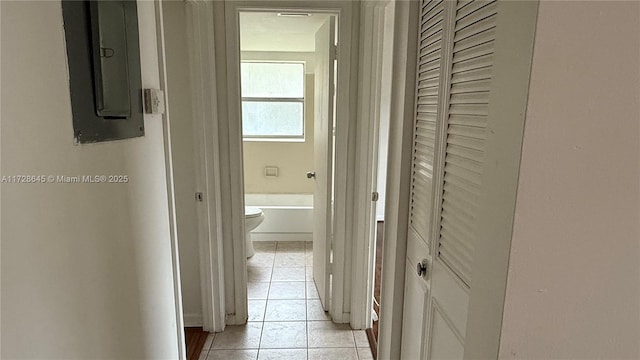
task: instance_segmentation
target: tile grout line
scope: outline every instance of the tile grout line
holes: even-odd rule
[[[265,330],[266,314],[269,303],[269,299],[271,290],[271,286],[273,278],[273,274],[275,267],[275,260],[277,249],[277,242],[275,242],[274,247],[274,253],[273,260],[271,264],[271,273],[270,273],[268,289],[267,294],[265,302],[265,307],[263,312],[262,323],[261,336],[260,341],[258,344],[258,351],[256,356],[256,360],[260,357],[260,351],[262,348],[262,339]]]
[[[275,248],[274,251],[274,259],[272,262],[271,266],[271,270],[269,279],[269,283],[266,296],[261,325],[261,331],[260,338],[258,343],[258,347],[256,355],[256,360],[257,360],[260,354],[261,347],[263,335],[264,335],[264,329],[266,317],[266,313],[268,302],[269,295],[271,288],[271,283],[275,261]]]
[[[360,356],[358,350],[356,339],[355,332],[356,331],[352,329],[351,331],[353,340],[354,342],[354,347],[356,354],[357,359],[360,360]]]
[[[304,271],[304,280],[300,282],[304,283],[304,298],[303,296],[304,304],[304,308],[305,312],[304,317],[306,345],[305,352],[307,360],[309,357],[309,326],[310,321],[308,312],[309,310],[309,298],[310,294],[307,287],[307,268],[309,267],[306,262],[306,244],[305,249],[301,252],[305,259],[304,263],[302,267]],[[257,356],[259,357],[261,350],[265,350],[260,345],[265,333],[266,315],[267,306],[270,300],[271,292],[274,281],[274,274],[276,267],[276,257],[279,252],[278,247],[279,242],[275,242],[274,259],[271,268],[271,273],[269,278],[269,282],[267,294],[267,298],[265,304],[265,312],[263,318],[261,332],[260,343],[258,347],[258,352]],[[285,251],[281,253],[299,253],[295,250],[291,251]],[[297,300],[295,299],[279,299],[282,300]],[[294,281],[286,281],[290,283]],[[295,265],[290,267],[296,267]]]
[[[209,354],[213,345],[213,341],[215,340],[215,332],[214,333],[210,333],[212,336],[212,338],[211,342],[206,350],[206,355],[204,359],[205,360],[207,360],[209,356]]]
[[[271,266],[271,273],[270,273],[268,289],[265,304],[265,308],[263,314],[263,319],[262,317],[263,323],[266,321],[266,314],[269,303],[271,288],[273,276],[273,274],[275,267],[275,256],[277,249],[277,242],[275,242],[274,247],[274,257]]]

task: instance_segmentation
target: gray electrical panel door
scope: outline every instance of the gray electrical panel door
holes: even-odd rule
[[[144,135],[144,130],[137,5],[135,0],[63,0],[62,4],[70,78],[70,85],[74,131],[74,137],[77,143],[89,143],[138,137]]]
[[[94,1],[90,3],[91,17],[92,47],[94,66],[95,92],[97,112],[98,116],[111,117],[128,117],[130,113],[130,107],[129,88],[130,84],[129,77],[127,45],[126,16],[125,4],[121,1]]]

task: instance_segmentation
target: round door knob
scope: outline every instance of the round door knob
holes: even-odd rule
[[[427,267],[425,262],[419,262],[416,267],[418,277],[419,276],[424,276],[427,272]]]
[[[306,173],[306,175],[308,179],[315,178],[316,176],[316,175],[315,171],[310,171]]]

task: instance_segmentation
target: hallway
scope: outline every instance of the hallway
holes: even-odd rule
[[[352,331],[348,324],[333,324],[328,314],[323,311],[312,277],[312,242],[254,242],[256,254],[248,260],[248,298],[249,320],[246,326],[228,326],[223,333],[210,334],[200,356],[201,360],[236,359],[332,359],[361,360],[372,359],[368,341],[364,331]]]

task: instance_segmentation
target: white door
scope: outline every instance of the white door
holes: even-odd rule
[[[330,292],[330,272],[332,233],[332,200],[333,178],[332,174],[333,164],[334,93],[335,23],[334,17],[330,17],[318,30],[316,34],[315,72],[314,89],[315,95],[314,116],[314,166],[315,178],[314,211],[313,254],[313,278],[324,310],[329,310]]]
[[[438,240],[434,248],[435,260],[433,265],[428,354],[427,358],[439,359],[446,358],[463,358],[468,311],[473,277],[473,263],[477,241],[477,219],[480,211],[479,200],[483,185],[481,179],[484,167],[486,134],[490,92],[492,88],[492,74],[498,1],[476,1],[470,4],[459,1],[449,4],[446,14],[451,20],[451,26],[445,37],[451,46],[446,63],[446,80],[442,133],[440,177],[436,189],[437,193],[436,206],[438,210],[434,233]]]
[[[405,288],[401,354],[404,359],[423,359],[426,335],[427,313],[430,290],[429,275],[422,270],[423,263],[427,267],[432,261],[431,251],[433,240],[432,228],[433,216],[433,193],[436,139],[436,126],[439,112],[440,86],[442,74],[443,16],[444,2],[422,2],[419,26],[416,92],[417,96],[413,140],[412,178],[405,272]]]
[[[481,177],[484,166],[485,136],[491,87],[497,11],[497,1],[423,1],[421,5],[418,54],[417,95],[409,235],[408,239],[402,357],[408,359],[460,359],[464,357],[466,327],[473,272],[474,248],[476,244],[476,219],[479,213],[478,201],[482,188]],[[429,270],[425,276],[417,276],[417,265],[423,258]]]

